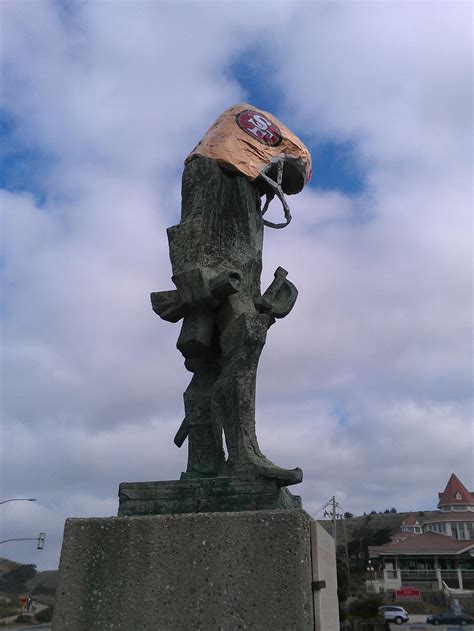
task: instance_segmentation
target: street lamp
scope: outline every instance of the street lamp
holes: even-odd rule
[[[371,591],[373,591],[373,581],[375,569],[372,564],[371,560],[369,560],[368,563],[367,570],[370,582],[371,587]]]
[[[42,550],[44,546],[44,543],[46,534],[44,533],[39,533],[39,537],[29,538],[13,538],[1,541],[0,540],[0,544],[3,544],[8,542],[17,541],[37,541],[37,549]]]
[[[36,498],[11,498],[13,499],[9,499],[1,501],[0,500],[0,504],[3,504],[8,502],[17,501],[27,501],[32,502],[37,501]]]

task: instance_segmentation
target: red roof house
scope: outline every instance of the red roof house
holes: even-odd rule
[[[457,477],[454,473],[452,473],[444,491],[439,493],[438,492],[439,500],[438,507],[442,510],[459,510],[461,507],[465,510],[469,510],[468,507],[472,507],[474,510],[474,493],[468,491],[461,481]]]
[[[439,494],[438,512],[419,513],[420,519],[409,514],[402,523],[398,532],[392,535],[390,543],[380,546],[369,547],[369,558],[379,560],[378,574],[375,581],[371,578],[368,588],[378,591],[395,591],[404,586],[415,586],[422,590],[432,591],[436,589],[454,594],[467,593],[474,595],[474,493],[470,492],[453,472],[444,491]]]

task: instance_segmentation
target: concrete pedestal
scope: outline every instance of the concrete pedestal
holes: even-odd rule
[[[235,513],[211,513],[66,520],[53,627],[53,631],[119,631],[175,631],[255,629],[261,631],[308,631],[314,629],[310,541],[310,517],[302,510],[263,510]]]

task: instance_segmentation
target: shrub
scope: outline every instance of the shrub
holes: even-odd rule
[[[36,621],[40,623],[46,623],[51,621],[52,619],[53,611],[53,607],[47,607],[49,608],[43,610],[37,614],[35,616]]]
[[[376,618],[378,613],[378,609],[383,603],[383,598],[377,594],[368,594],[352,600],[349,604],[347,610],[350,617],[358,619],[367,619]]]
[[[0,618],[4,618],[7,617],[12,616],[18,613],[18,607],[7,605],[2,605],[4,604],[0,605]]]

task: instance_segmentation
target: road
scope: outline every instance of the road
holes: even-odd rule
[[[459,627],[455,625],[449,625],[445,626],[443,625],[437,626],[429,624],[426,624],[427,613],[422,615],[410,615],[410,621],[401,625],[390,624],[391,631],[430,631],[434,630],[445,631],[456,631],[460,630],[467,631],[474,631],[474,626],[470,625]]]

